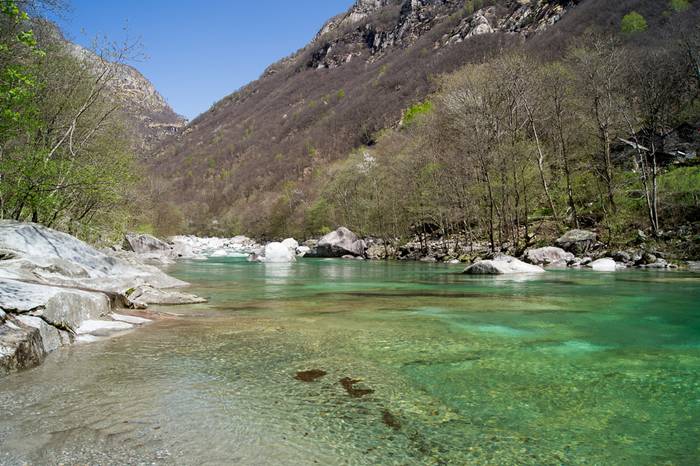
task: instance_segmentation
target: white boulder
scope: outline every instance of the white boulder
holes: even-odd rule
[[[288,247],[281,243],[277,242],[273,242],[266,245],[264,249],[263,256],[258,258],[261,262],[270,263],[283,263],[294,262],[296,259],[295,254]]]
[[[296,252],[296,250],[299,246],[299,244],[295,239],[291,238],[284,239],[281,243],[291,250],[295,252]]]
[[[465,269],[463,273],[475,275],[501,275],[533,273],[542,273],[546,271],[541,267],[523,262],[513,257],[503,255],[491,260],[485,260],[474,263]]]
[[[617,269],[617,265],[615,261],[611,258],[603,258],[592,262],[586,266],[593,270],[599,272],[615,272]]]

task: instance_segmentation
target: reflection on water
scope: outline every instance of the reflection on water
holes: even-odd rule
[[[219,258],[177,265],[174,274],[195,284],[195,292],[211,297],[210,304],[176,308],[183,318],[166,320],[119,338],[57,352],[41,367],[0,379],[0,464],[111,463],[262,464],[696,464],[700,449],[700,280],[696,274],[629,272],[600,275],[589,272],[555,272],[525,280],[460,276],[460,267],[409,263],[369,263],[334,260],[303,260],[295,264],[253,264],[241,259]]]

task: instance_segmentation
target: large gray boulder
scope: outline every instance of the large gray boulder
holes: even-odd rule
[[[0,375],[17,370],[32,367],[40,364],[43,360],[45,355],[44,346],[42,342],[40,331],[33,327],[25,325],[10,315],[6,315],[0,321]]]
[[[319,257],[342,257],[348,255],[363,257],[366,249],[366,245],[364,241],[358,238],[356,234],[344,227],[341,227],[336,230],[328,234],[321,238],[316,246],[314,256]]]
[[[124,238],[123,244],[122,246],[124,250],[134,252],[140,254],[148,254],[155,253],[172,254],[172,246],[165,242],[153,236],[146,234],[127,233]]]
[[[491,260],[485,260],[477,262],[471,265],[464,270],[463,274],[480,275],[499,275],[522,274],[542,273],[546,270],[536,265],[528,264],[510,256],[503,255]]]
[[[575,258],[574,254],[557,247],[542,247],[544,248],[530,249],[526,251],[525,256],[526,261],[532,264],[544,266],[548,266],[554,264],[567,263],[574,260]]]
[[[556,244],[561,248],[577,255],[583,254],[594,248],[597,244],[597,234],[591,231],[575,229],[567,232],[561,237],[556,240]]]

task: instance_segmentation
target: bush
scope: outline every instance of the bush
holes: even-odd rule
[[[638,13],[633,11],[624,16],[622,20],[621,27],[622,32],[626,34],[632,34],[645,31],[648,26],[646,21],[644,17]]]
[[[676,12],[681,12],[686,10],[690,8],[690,4],[689,0],[670,0],[669,4],[671,9]]]

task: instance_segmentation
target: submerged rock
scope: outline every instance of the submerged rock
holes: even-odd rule
[[[354,386],[362,381],[354,379],[347,377],[340,380],[339,382],[350,396],[354,398],[360,398],[370,394],[374,392],[374,389],[362,388],[358,388]]]
[[[311,369],[313,370],[301,371],[297,372],[294,377],[296,379],[305,382],[313,382],[327,375],[326,371],[318,369]]]
[[[471,265],[464,270],[463,274],[486,275],[501,275],[512,274],[535,273],[545,273],[544,269],[536,265],[528,264],[510,256],[500,256],[495,259],[479,261]]]
[[[400,430],[401,424],[397,417],[388,410],[384,409],[382,413],[382,420],[385,425],[395,430]]]
[[[135,308],[144,308],[151,304],[163,304],[168,305],[204,303],[208,300],[195,295],[172,290],[167,290],[159,289],[146,285],[141,285],[127,291],[125,295],[126,300],[130,307]]]
[[[133,325],[126,322],[118,321],[96,320],[86,320],[81,325],[76,332],[79,335],[106,336],[110,335],[114,333],[129,330],[133,328]]]

